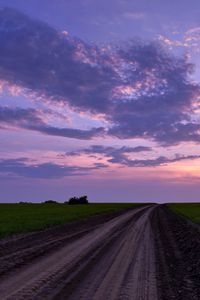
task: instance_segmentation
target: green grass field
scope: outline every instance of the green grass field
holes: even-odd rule
[[[55,225],[65,224],[65,223],[86,218],[93,215],[107,213],[115,212],[138,206],[143,204],[123,203],[103,203],[101,204],[78,205],[56,204],[0,204],[0,238],[13,234],[17,233],[21,233],[43,229]]]
[[[200,224],[200,203],[176,203],[172,204],[168,204],[168,207],[173,211],[187,218],[196,223]]]

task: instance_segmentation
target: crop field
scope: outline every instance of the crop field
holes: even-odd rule
[[[0,238],[13,234],[17,233],[21,233],[43,229],[51,226],[64,224],[69,222],[86,218],[93,215],[111,213],[124,210],[135,207],[143,204],[135,203],[97,203],[99,204],[79,205],[55,204],[0,204]]]
[[[196,223],[200,224],[200,203],[174,203],[172,204],[168,204],[168,207],[173,211],[187,218]]]

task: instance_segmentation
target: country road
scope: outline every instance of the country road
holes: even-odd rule
[[[168,290],[166,284],[174,281],[170,276],[170,272],[166,267],[167,263],[165,255],[164,243],[173,240],[165,233],[164,241],[160,235],[166,224],[162,224],[162,220],[166,220],[169,213],[155,206],[140,207],[109,219],[98,221],[88,224],[80,225],[76,231],[66,230],[55,232],[48,231],[25,236],[15,240],[1,240],[0,245],[0,299],[11,299],[15,300],[22,299],[36,299],[105,300],[154,300],[165,299],[161,290]],[[192,294],[188,286],[188,294],[194,298],[187,299],[198,299],[198,289],[189,280],[193,290]],[[170,297],[166,299],[185,299],[179,298],[180,292],[176,295],[177,289],[172,287],[169,293]],[[177,249],[171,249],[173,256]],[[170,223],[167,229],[170,233]],[[193,297],[195,290],[197,297]],[[181,262],[181,252],[179,258]]]

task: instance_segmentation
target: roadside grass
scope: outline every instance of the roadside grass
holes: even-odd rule
[[[191,220],[192,222],[200,224],[200,203],[172,203],[174,204],[169,204],[167,205],[172,211],[185,217]]]
[[[18,233],[22,233],[45,229],[52,226],[64,224],[69,222],[86,218],[93,215],[111,213],[125,210],[130,208],[134,208],[145,204],[140,203],[101,203],[85,205],[78,205],[56,204],[0,204],[0,238],[6,237],[6,236]]]

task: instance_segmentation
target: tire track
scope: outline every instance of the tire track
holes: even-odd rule
[[[102,224],[122,214],[124,212],[118,212],[116,213],[101,215],[92,216],[85,220],[77,221],[64,225],[58,226],[53,227],[42,231],[25,234],[18,235],[7,238],[0,241],[0,278],[5,275],[8,275],[8,273],[15,273],[16,269],[18,269],[34,262],[42,257],[51,253],[57,250],[68,243],[70,243],[96,228]]]

